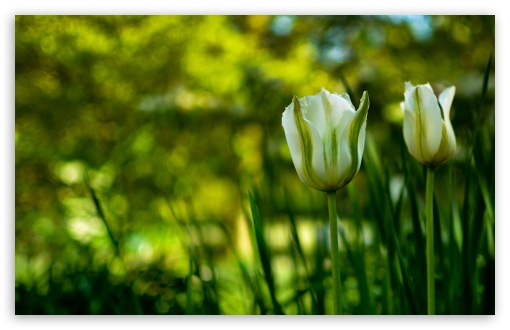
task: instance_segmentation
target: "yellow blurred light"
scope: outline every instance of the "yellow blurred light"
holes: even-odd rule
[[[68,185],[79,183],[81,183],[83,179],[83,175],[85,170],[85,164],[80,161],[73,161],[69,162],[59,163],[56,168],[56,173],[62,182]]]
[[[236,231],[234,237],[237,247],[237,249],[242,257],[246,259],[251,259],[253,256],[253,248],[251,244],[251,240],[249,230],[245,216],[243,212],[239,212],[235,222],[236,226],[235,225]]]
[[[107,266],[109,271],[113,274],[119,276],[124,276],[125,274],[125,267],[122,261],[118,258],[114,258],[111,262],[109,262]]]
[[[393,46],[399,48],[404,48],[408,46],[409,40],[409,36],[407,32],[401,28],[394,28],[389,31],[388,36],[388,43]]]
[[[201,227],[203,240],[206,245],[211,246],[215,246],[219,247],[224,246],[227,244],[227,239],[225,236],[224,232],[219,226],[215,225],[206,225]]]
[[[199,269],[200,273],[200,277],[205,281],[210,281],[212,278],[212,270],[206,265],[201,265]]]
[[[205,215],[220,217],[224,218],[233,212],[237,208],[236,198],[235,198],[237,190],[235,184],[228,179],[221,179],[210,177],[200,177],[201,184],[198,185],[198,189],[193,192],[193,202],[196,209],[201,211]]]
[[[309,221],[301,221],[297,224],[297,228],[299,239],[300,237],[300,242],[304,251],[311,251],[315,247],[316,243],[316,227],[314,222]]]
[[[386,120],[390,122],[397,123],[402,123],[404,117],[404,113],[401,108],[400,106],[400,102],[395,102],[397,103],[391,103],[387,105],[383,108],[383,115]]]
[[[268,24],[268,16],[262,15],[253,15],[247,17],[247,22],[249,26],[252,30],[263,30]]]
[[[287,255],[277,255],[272,258],[272,262],[271,264],[274,271],[278,276],[282,282],[286,282],[289,278],[294,272],[294,264],[291,258]]]
[[[249,125],[233,137],[233,147],[234,151],[241,159],[241,168],[251,174],[255,174],[261,171],[262,159],[260,147],[263,134],[262,128],[258,125]]]
[[[471,32],[469,28],[465,25],[459,22],[458,22],[456,23],[455,23],[452,29],[452,35],[455,40],[460,43],[468,43],[470,40],[471,36]]]
[[[139,132],[135,138],[134,141],[131,146],[132,151],[136,154],[144,154],[149,152],[153,146],[154,144],[154,136],[152,132],[152,127],[148,126],[139,131]]]
[[[67,219],[67,230],[72,237],[77,240],[83,243],[88,243],[92,241],[96,237],[106,236],[106,229],[100,219],[93,217],[87,218],[73,218]]]
[[[91,184],[94,188],[102,190],[102,189],[106,189],[110,188],[114,181],[116,175],[116,171],[113,166],[109,165],[104,165],[97,171],[91,171],[89,172],[91,179]]]
[[[288,247],[290,243],[290,230],[289,226],[285,223],[286,224],[278,223],[274,223],[269,226],[267,232],[266,231],[268,244],[273,248],[282,250]]]

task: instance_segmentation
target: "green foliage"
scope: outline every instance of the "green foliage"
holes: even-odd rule
[[[494,61],[495,31],[494,16],[17,16],[15,22],[15,158],[16,314],[332,314],[333,303],[326,196],[301,183],[295,171],[281,125],[281,114],[295,96],[313,95],[323,87],[332,92],[349,92],[352,100],[359,100],[364,90],[370,94],[366,145],[360,172],[347,187],[336,194],[340,220],[340,260],[344,314],[426,314],[425,207],[425,170],[408,154],[402,136],[402,113],[398,104],[403,100],[404,80],[419,84],[430,82],[436,93],[453,84],[457,89],[452,108],[452,123],[457,139],[457,153],[449,163],[437,169],[435,194],[436,306],[437,314],[494,314],[495,272],[495,143]]]

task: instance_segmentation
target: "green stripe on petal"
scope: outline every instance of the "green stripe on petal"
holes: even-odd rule
[[[420,112],[416,119],[419,120],[419,129],[416,134],[419,134],[416,141],[420,144],[422,159],[427,160],[431,160],[437,152],[441,143],[442,129],[442,121],[441,112],[437,98],[434,94],[429,84],[417,86],[414,94],[415,104],[415,111]]]
[[[425,133],[423,129],[423,112],[421,108],[422,105],[419,93],[419,89],[420,88],[416,87],[412,96],[414,99],[414,107],[416,122],[416,129],[415,133],[416,135],[415,139],[417,148],[417,152],[419,156],[422,160],[425,159],[425,155],[423,153],[423,149],[427,147],[422,145],[426,140]]]
[[[337,164],[338,155],[339,147],[337,144],[337,137],[336,135],[337,133],[335,128],[332,128],[331,130],[329,142],[330,142],[330,157],[331,163],[329,163],[333,166],[336,166]]]
[[[455,152],[455,148],[452,148],[448,136],[447,127],[444,121],[442,124],[442,137],[441,142],[439,148],[437,152],[430,163],[425,163],[428,165],[438,166],[448,162]]]
[[[442,126],[442,137],[440,145],[438,150],[435,156],[434,155],[433,163],[440,165],[445,162],[449,160],[451,157],[448,152],[448,137],[445,123],[443,121]]]
[[[313,153],[312,132],[310,127],[303,118],[299,98],[295,95],[293,100],[294,108],[293,110],[295,123],[298,131],[298,136],[300,140],[300,144],[302,157],[302,162],[301,166],[302,172],[308,182],[320,186],[321,182],[320,178],[318,177],[313,168]]]
[[[346,177],[350,179],[345,181],[348,182],[354,177],[358,170],[359,166],[358,143],[361,128],[366,120],[370,103],[368,94],[365,90],[361,99],[359,108],[356,114],[349,127],[348,136],[348,140],[349,148],[351,156],[351,168],[350,175]]]
[[[336,168],[338,152],[338,148],[336,136],[336,131],[333,125],[333,107],[329,99],[329,96],[325,90],[322,90],[321,95],[322,102],[326,121],[326,129],[322,137],[323,153],[326,175],[326,181],[330,181],[331,177],[339,170]]]

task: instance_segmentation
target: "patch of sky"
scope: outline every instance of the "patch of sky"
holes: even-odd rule
[[[273,32],[274,33],[279,36],[284,36],[289,34],[292,30],[294,25],[295,17],[293,16],[277,16],[273,19],[272,23],[271,28]]]
[[[347,31],[343,28],[337,27],[331,27],[328,31],[326,35],[326,42],[322,46],[323,51],[319,57],[322,62],[327,65],[336,65],[336,64],[348,61],[352,55],[352,51],[346,44],[347,35]]]
[[[338,45],[339,46],[334,46],[330,48],[325,52],[323,61],[324,60],[327,64],[332,64],[341,63],[346,61],[350,58],[351,54],[351,52],[349,48],[340,46]]]
[[[390,16],[382,16],[387,20],[395,24],[406,24],[409,26],[414,38],[418,41],[425,41],[431,38],[433,33],[433,29],[431,20],[431,16],[421,15],[392,15]]]

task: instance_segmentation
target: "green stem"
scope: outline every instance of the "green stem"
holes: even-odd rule
[[[434,278],[435,280],[434,261],[434,227],[433,210],[434,172],[434,167],[429,167],[427,171],[426,194],[426,248],[427,270],[427,286],[428,308],[428,315],[435,315],[435,285]]]
[[[341,300],[341,290],[340,269],[338,253],[338,229],[337,224],[336,201],[336,191],[327,192],[329,213],[330,232],[331,244],[331,254],[332,268],[334,288],[334,315],[342,315]]]

